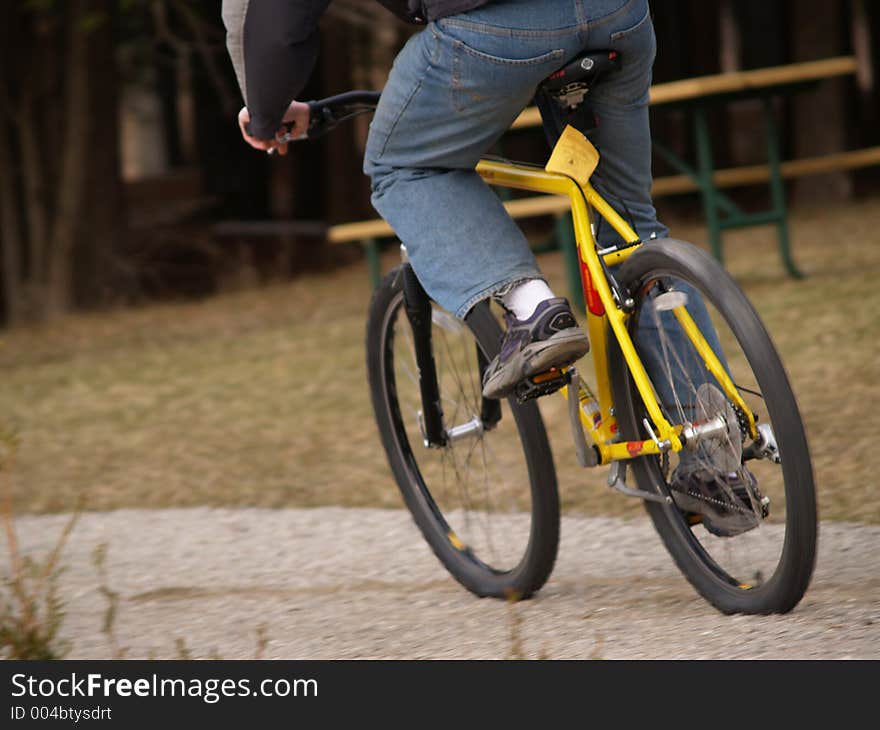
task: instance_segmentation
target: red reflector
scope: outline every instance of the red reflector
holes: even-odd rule
[[[563,376],[562,372],[554,368],[550,370],[531,377],[532,381],[537,384],[561,378]]]

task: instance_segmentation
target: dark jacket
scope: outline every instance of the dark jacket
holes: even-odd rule
[[[283,114],[290,102],[301,92],[313,69],[318,47],[318,22],[331,0],[222,0],[222,16],[227,32],[227,46],[251,120],[247,131],[259,139],[272,139],[279,127]],[[408,22],[422,24],[481,6],[492,0],[377,0],[384,6]]]
[[[378,0],[378,2],[406,21],[416,23],[429,22],[444,17],[466,11],[487,3],[490,0]]]

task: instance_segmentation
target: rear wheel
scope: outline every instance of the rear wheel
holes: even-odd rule
[[[631,469],[640,488],[673,497],[673,504],[644,503],[663,541],[683,574],[703,597],[724,613],[780,613],[789,611],[801,600],[812,576],[817,544],[817,510],[810,454],[796,401],[779,357],[762,322],[736,283],[712,257],[693,245],[665,239],[645,245],[622,266],[618,278],[636,303],[629,321],[630,336],[650,376],[666,418],[673,424],[715,424],[695,449],[632,460]],[[628,440],[651,438],[643,424],[647,415],[618,346],[612,341],[611,361],[620,432]],[[723,365],[742,400],[728,398],[720,381],[711,375],[676,313],[683,305]]]
[[[403,266],[389,273],[375,294],[370,307],[367,340],[368,376],[377,423],[393,474],[413,519],[442,564],[467,589],[480,596],[524,599],[542,587],[553,569],[559,542],[559,505],[554,464],[543,422],[536,404],[482,399],[481,373],[499,349],[502,331],[487,303],[476,306],[465,324],[431,302],[431,335],[445,436],[443,445],[426,446],[424,418],[414,337],[404,302],[404,277],[413,275]]]

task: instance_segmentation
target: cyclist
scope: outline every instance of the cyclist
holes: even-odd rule
[[[485,397],[506,397],[525,377],[570,364],[588,352],[589,342],[564,298],[555,296],[541,273],[525,237],[490,187],[477,174],[474,166],[532,100],[539,83],[578,55],[591,50],[618,51],[624,62],[591,91],[585,103],[596,124],[591,137],[603,154],[592,181],[597,190],[626,216],[643,241],[669,235],[653,208],[648,102],[656,44],[648,0],[378,0],[401,18],[426,27],[411,37],[396,58],[370,127],[363,170],[372,180],[372,203],[405,245],[415,273],[431,298],[463,320],[476,303],[492,296],[504,306],[507,327],[499,355],[488,365],[482,386]],[[308,128],[308,105],[295,101],[311,72],[317,51],[318,23],[330,0],[223,0],[223,15],[229,51],[246,105],[238,114],[242,137],[254,148],[285,153],[287,145],[279,142],[282,121],[293,121],[299,130]],[[696,470],[683,469],[674,477],[680,493],[712,493],[713,485],[701,484]],[[706,311],[694,291],[693,315],[705,334],[713,331]],[[616,233],[607,226],[596,233],[602,247],[615,244]],[[674,402],[674,394],[659,394]]]
[[[379,0],[406,20],[427,26],[412,37],[397,56],[371,125],[363,169],[372,180],[372,204],[404,243],[415,272],[431,298],[462,319],[476,303],[492,295],[505,307],[508,326],[501,352],[487,370],[483,391],[489,397],[504,397],[526,376],[569,364],[587,353],[590,345],[564,298],[555,296],[540,271],[524,235],[473,167],[531,100],[539,82],[585,50],[620,50],[627,62],[591,93],[589,103],[599,122],[596,140],[605,152],[595,179],[598,189],[626,207],[641,237],[666,235],[651,203],[650,139],[647,107],[655,40],[647,0]],[[309,107],[294,101],[313,68],[317,44],[317,23],[329,0],[301,2],[290,0],[223,0],[223,17],[228,33],[228,47],[245,100],[239,121],[244,139],[257,149],[287,151],[274,141],[283,119],[305,129]],[[613,189],[602,190],[602,180],[614,181]]]

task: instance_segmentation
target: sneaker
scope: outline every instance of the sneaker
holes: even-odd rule
[[[530,318],[520,321],[510,312],[504,313],[507,327],[499,353],[488,366],[483,376],[483,395],[487,398],[502,398],[512,393],[518,384],[527,377],[570,365],[589,351],[589,338],[578,326],[566,298],[556,297],[541,302]]]
[[[711,534],[721,537],[732,537],[753,529],[769,514],[769,500],[762,495],[757,486],[757,479],[748,469],[742,467],[735,472],[725,475],[719,475],[709,478],[695,471],[676,468],[669,483],[673,500],[691,525],[701,523]]]

